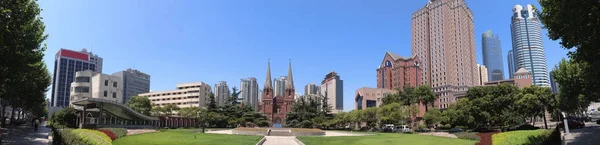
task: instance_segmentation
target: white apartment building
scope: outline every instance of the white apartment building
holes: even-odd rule
[[[121,103],[123,100],[123,85],[120,77],[104,74],[94,72],[90,70],[76,72],[75,77],[75,81],[71,83],[70,94],[70,102],[81,99],[86,98],[99,98],[113,101]]]
[[[205,107],[210,100],[209,95],[211,92],[211,86],[203,82],[195,82],[192,83],[177,84],[177,89],[173,90],[154,92],[139,94],[138,96],[148,97],[152,105],[164,106],[168,104],[172,104],[176,105],[180,108],[193,107]]]

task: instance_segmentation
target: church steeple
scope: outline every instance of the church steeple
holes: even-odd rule
[[[268,64],[267,70],[265,83],[263,88],[266,89],[272,89],[272,81],[271,76],[270,65],[270,61],[269,59]]]
[[[294,89],[294,85],[293,80],[292,72],[291,59],[289,63],[288,73],[288,77],[286,81],[286,86],[285,84],[286,89]]]

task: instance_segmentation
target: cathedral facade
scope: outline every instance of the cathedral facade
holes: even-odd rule
[[[266,74],[266,79],[264,84],[261,103],[260,107],[260,112],[264,114],[268,119],[269,123],[271,127],[281,128],[285,124],[285,120],[287,113],[291,111],[293,104],[295,101],[294,97],[295,93],[295,89],[294,89],[292,72],[291,61],[289,64],[288,73],[288,77],[285,83],[285,92],[283,96],[274,94],[271,76],[270,67],[270,62],[268,62],[268,66]]]

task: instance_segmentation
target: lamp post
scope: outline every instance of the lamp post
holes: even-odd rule
[[[201,115],[202,111],[198,111],[197,113],[198,119],[198,121],[202,122],[198,124],[202,127],[202,133],[206,132],[205,131],[204,124],[203,126],[204,121],[199,121],[203,119],[200,118],[200,113]]]

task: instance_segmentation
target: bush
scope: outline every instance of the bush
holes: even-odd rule
[[[438,128],[436,129],[443,130],[447,130],[451,129],[451,125],[450,124],[447,124],[443,125],[438,126]]]
[[[117,138],[120,138],[128,135],[126,134],[128,133],[126,129],[124,128],[101,128],[99,129],[105,130],[109,130],[116,135]]]
[[[112,131],[104,129],[99,129],[98,131],[102,132],[108,136],[109,136],[112,141],[114,141],[117,137],[116,136]]]
[[[422,129],[428,128],[426,125],[422,124],[421,125],[420,123],[419,128],[424,128]]]
[[[492,138],[493,145],[507,145],[526,144],[542,144],[545,140],[549,139],[552,133],[552,131],[550,130],[540,129],[538,130],[529,130],[517,131],[505,132],[493,135]]]
[[[112,140],[107,135],[99,131],[86,129],[76,129],[71,131],[72,132],[79,138],[80,138],[83,143],[83,144],[90,145],[113,145],[111,144]]]
[[[458,133],[454,133],[454,136],[455,134],[458,138],[463,139],[474,140],[479,141],[481,140],[479,136],[478,137],[476,132],[460,132]]]
[[[532,125],[528,124],[524,124],[515,128],[517,129],[515,130],[535,130],[540,128],[538,127],[536,127]]]
[[[66,126],[72,128],[76,127],[76,118],[75,109],[72,107],[67,107],[57,112],[52,116],[50,117],[49,124],[52,126]]]

